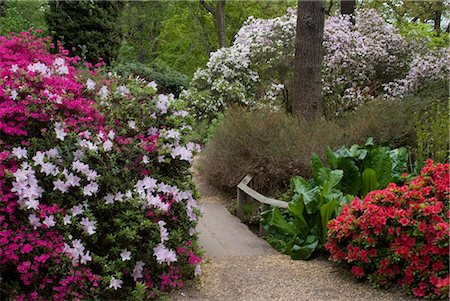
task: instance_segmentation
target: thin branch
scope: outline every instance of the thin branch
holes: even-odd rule
[[[330,0],[330,3],[328,8],[325,13],[326,13],[326,15],[330,16],[331,10],[334,2],[332,1],[334,0]]]
[[[209,12],[214,15],[216,14],[216,10],[212,7],[204,0],[200,0],[200,4]]]

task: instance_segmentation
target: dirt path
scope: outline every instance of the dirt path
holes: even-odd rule
[[[397,291],[376,290],[367,283],[358,282],[352,278],[348,272],[323,259],[318,259],[307,261],[295,261],[284,255],[277,253],[263,240],[257,237],[235,217],[230,214],[223,204],[223,198],[209,186],[197,173],[195,179],[203,196],[201,203],[204,210],[204,214],[198,226],[199,233],[199,241],[206,253],[206,262],[203,266],[203,274],[197,283],[180,291],[175,292],[170,296],[170,300],[186,301],[191,300],[237,300],[241,301],[290,300],[294,301],[333,300],[403,301],[416,299],[408,297]]]

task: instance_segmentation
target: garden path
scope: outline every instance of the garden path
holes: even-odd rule
[[[301,301],[330,300],[355,301],[363,300],[374,301],[396,301],[417,300],[404,295],[400,292],[391,290],[376,290],[368,284],[354,280],[348,272],[321,258],[308,261],[296,261],[273,250],[266,242],[255,235],[225,208],[226,198],[216,191],[196,172],[194,179],[202,194],[201,203],[204,213],[198,225],[199,241],[205,251],[206,259],[202,266],[203,274],[198,281],[191,286],[172,293],[169,298],[176,301],[208,300],[215,301],[247,301],[284,300]]]

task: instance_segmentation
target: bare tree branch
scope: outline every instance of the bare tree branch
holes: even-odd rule
[[[200,4],[209,12],[214,15],[216,14],[216,10],[212,7],[204,0],[200,0]]]

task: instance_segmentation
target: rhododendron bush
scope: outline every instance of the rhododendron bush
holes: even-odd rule
[[[2,280],[1,293],[4,298],[22,300],[114,299],[127,298],[132,295],[141,298],[153,298],[171,289],[182,286],[184,281],[201,272],[195,227],[200,212],[195,200],[196,193],[188,169],[198,146],[186,140],[191,121],[183,103],[171,95],[157,94],[157,84],[133,78],[124,79],[104,72],[99,66],[79,68],[79,58],[70,58],[62,48],[55,49],[56,54],[48,53],[51,46],[48,40],[35,38],[28,32],[16,36],[0,37],[0,191],[0,268]]]
[[[449,185],[450,179],[449,164],[434,164],[430,159],[419,175],[401,187],[391,183],[386,189],[374,191],[368,194],[362,202],[357,198],[349,206],[345,205],[340,215],[328,223],[328,242],[325,247],[330,251],[330,259],[348,266],[357,278],[367,278],[378,286],[386,287],[396,285],[405,289],[414,295],[420,297],[448,297],[450,281],[448,268],[449,264],[449,223],[450,207],[449,203],[450,189]]]
[[[355,26],[347,15],[331,16],[325,20],[324,36],[323,91],[327,114],[331,116],[350,110],[375,97],[389,98],[393,97],[400,98],[415,92],[424,85],[448,79],[449,48],[430,50],[414,41],[405,39],[396,28],[386,22],[375,10],[362,9],[356,11]],[[258,19],[250,18],[239,31],[232,46],[212,53],[205,69],[200,69],[195,73],[190,87],[183,95],[191,104],[195,113],[198,118],[211,118],[232,103],[248,106],[261,106],[278,107],[288,99],[289,81],[292,75],[296,21],[296,12],[290,9],[286,15],[272,19]]]

